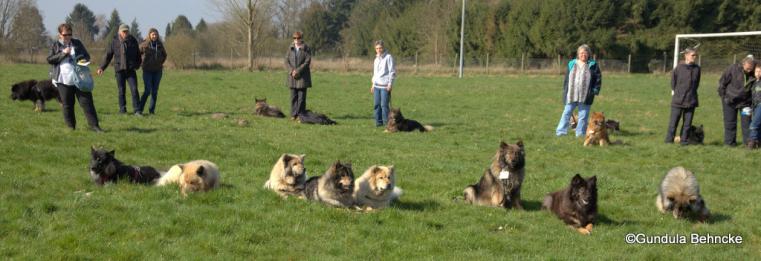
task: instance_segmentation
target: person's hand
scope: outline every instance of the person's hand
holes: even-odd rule
[[[67,47],[65,48],[64,48],[62,52],[66,54],[70,54],[71,50],[71,47]]]
[[[102,75],[103,73],[103,69],[101,69],[99,68],[96,72],[98,76]]]
[[[291,76],[294,77],[296,77],[297,72],[294,70],[291,71]]]
[[[392,89],[391,83],[390,85],[389,83],[387,90],[389,94],[391,93]]]
[[[372,85],[371,84],[370,93],[374,93],[374,86]]]

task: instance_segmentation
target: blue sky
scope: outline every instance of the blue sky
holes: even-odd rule
[[[150,27],[156,27],[163,36],[167,24],[171,22],[179,15],[185,15],[195,27],[202,17],[208,24],[219,20],[219,15],[215,8],[210,4],[209,0],[37,0],[38,7],[42,13],[46,30],[51,34],[56,34],[57,25],[65,21],[66,16],[70,14],[75,4],[80,3],[85,4],[96,15],[105,15],[106,19],[109,19],[112,12],[115,8],[118,12],[122,21],[128,24],[135,18],[144,36]]]

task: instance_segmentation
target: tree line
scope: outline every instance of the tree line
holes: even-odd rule
[[[203,19],[194,26],[185,16],[180,15],[164,27],[156,26],[163,35],[176,66],[189,67],[197,57],[248,57],[248,69],[253,69],[255,57],[283,56],[293,31],[303,31],[305,40],[319,56],[365,57],[373,55],[372,41],[383,38],[390,52],[401,57],[417,57],[425,63],[445,64],[459,53],[459,38],[462,0],[207,0],[223,19],[207,24]],[[749,31],[761,29],[761,4],[756,0],[581,0],[574,1],[553,0],[466,0],[465,33],[465,59],[480,60],[487,56],[500,57],[568,58],[573,56],[577,45],[586,44],[592,46],[595,55],[607,59],[625,59],[632,54],[633,71],[646,71],[649,59],[660,58],[666,53],[673,55],[674,34]],[[0,0],[0,47],[4,50],[30,51],[45,47],[57,30],[51,27],[47,33],[34,0]],[[76,4],[65,20],[74,26],[74,34],[88,46],[104,46],[113,39],[118,25],[123,22],[116,9],[108,16],[96,15],[83,4]],[[131,22],[132,34],[139,38],[143,37],[134,18]],[[738,44],[728,39],[725,45]],[[701,53],[719,52],[713,49]]]

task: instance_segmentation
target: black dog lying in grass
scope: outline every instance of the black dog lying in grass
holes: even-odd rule
[[[298,115],[298,122],[300,123],[309,124],[332,125],[338,124],[337,123],[323,114],[314,112],[307,110],[307,111]]]
[[[91,150],[90,175],[92,179],[96,184],[101,186],[108,182],[118,182],[119,180],[126,179],[133,183],[150,184],[161,177],[161,174],[154,168],[150,166],[137,166],[125,165],[114,157],[115,151],[108,151],[101,149],[96,149],[92,146]]]

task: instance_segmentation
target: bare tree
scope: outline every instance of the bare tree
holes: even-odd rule
[[[9,38],[17,52],[24,52],[29,55],[30,59],[29,62],[34,62],[33,55],[40,49],[44,48],[47,42],[47,34],[43,23],[43,19],[34,1],[24,1],[19,7],[17,13],[13,19],[11,29],[9,33]]]
[[[4,40],[7,38],[10,31],[11,21],[16,14],[18,10],[19,6],[19,0],[0,0],[0,40]]]
[[[295,27],[301,23],[301,19],[300,15],[302,12],[314,0],[278,0],[277,11],[274,18],[278,30],[279,38],[284,39],[289,37],[293,30],[299,30]]]
[[[256,49],[259,45],[259,41],[264,35],[272,20],[269,14],[272,8],[273,1],[269,0],[209,0],[212,5],[225,17],[227,17],[237,31],[247,34],[246,44],[248,55],[248,64],[247,69],[253,72],[255,53]]]

